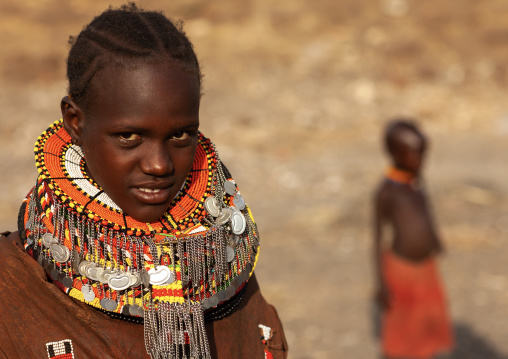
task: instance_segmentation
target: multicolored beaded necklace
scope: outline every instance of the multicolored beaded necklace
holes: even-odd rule
[[[83,152],[79,146],[73,145],[60,120],[51,125],[38,139],[35,145],[35,158],[39,175],[35,186],[24,201],[20,213],[19,228],[27,250],[48,272],[56,285],[71,297],[115,315],[130,318],[143,317],[146,349],[152,358],[176,358],[187,352],[191,357],[210,358],[209,346],[204,326],[204,312],[228,301],[241,291],[254,270],[259,252],[259,239],[256,225],[250,211],[230,174],[220,160],[212,142],[200,134],[192,169],[182,188],[162,218],[152,223],[141,223],[124,213],[86,173]]]

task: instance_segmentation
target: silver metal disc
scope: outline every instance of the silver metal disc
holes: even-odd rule
[[[77,250],[75,249],[73,249],[72,254],[73,259],[72,260],[72,266],[75,273],[79,273],[79,264],[81,263],[81,259],[79,254]]]
[[[150,284],[150,276],[146,270],[147,269],[142,269],[139,273],[141,279],[141,283],[142,283],[144,287],[148,287]]]
[[[107,310],[107,308],[108,298],[102,298],[100,301],[100,305],[101,305],[103,309]]]
[[[138,305],[137,315],[141,317],[144,317],[144,312],[143,307],[139,306]]]
[[[234,249],[228,245],[226,248],[226,256],[227,262],[232,262],[235,258],[235,249]]]
[[[96,268],[92,271],[95,278],[95,280],[96,280],[102,283],[101,279],[104,272],[105,271],[104,268],[100,267],[94,267]],[[93,277],[92,279],[94,279]]]
[[[60,263],[64,263],[68,261],[70,257],[70,250],[64,245],[57,243],[52,243],[50,246],[50,251],[53,257],[56,261]]]
[[[58,243],[58,240],[50,233],[46,233],[42,236],[41,240],[42,244],[46,247],[50,247],[50,245],[54,243]]]
[[[87,277],[93,280],[98,281],[97,273],[97,269],[99,268],[95,263],[91,263],[86,266],[85,271],[87,273]]]
[[[209,298],[206,298],[201,302],[203,309],[207,309],[211,306]]]
[[[130,273],[131,275],[131,282],[130,286],[134,288],[140,286],[141,284],[141,278],[139,274],[137,273]]]
[[[231,228],[233,233],[238,235],[243,233],[245,231],[246,225],[246,221],[244,215],[239,211],[233,211],[233,213],[231,219]]]
[[[218,300],[217,295],[214,295],[208,299],[211,301],[209,301],[210,307],[215,307],[219,304]]]
[[[34,243],[34,239],[33,235],[29,235],[27,238],[27,241],[26,242],[28,246],[30,246]]]
[[[52,269],[50,273],[50,277],[55,281],[58,281],[60,272],[58,269],[54,268],[55,269]]]
[[[43,263],[44,257],[43,253],[40,253],[37,260],[40,266],[41,265],[42,267]]]
[[[104,284],[108,283],[109,278],[113,275],[114,275],[114,273],[113,269],[109,268],[104,268],[98,276],[99,281]]]
[[[230,208],[224,208],[219,215],[216,220],[216,224],[219,225],[225,224],[226,223],[231,219],[233,212]]]
[[[221,209],[215,197],[209,197],[205,200],[204,205],[204,206],[208,213],[214,217],[218,217]]]
[[[246,204],[244,198],[240,195],[242,194],[236,193],[233,199],[233,203],[239,210],[243,210],[244,209]]]
[[[89,261],[87,261],[85,260],[80,262],[78,270],[81,275],[83,276],[87,276],[86,269],[87,265],[92,264],[94,263]]]
[[[81,291],[83,294],[85,300],[87,301],[91,301],[95,299],[95,294],[91,286],[87,284],[85,286],[84,284],[81,290]]]
[[[129,307],[129,311],[130,315],[134,316],[138,315],[138,311],[141,307],[139,305],[135,304]]]
[[[47,258],[43,257],[42,262],[42,267],[46,270],[48,270],[49,269],[51,264],[49,260]]]
[[[130,309],[131,305],[129,304],[127,304],[123,306],[121,312],[124,315],[130,315],[129,307]]]
[[[63,285],[67,288],[71,288],[73,285],[73,279],[70,277],[66,277],[61,281],[62,285]]]
[[[153,285],[163,285],[171,278],[172,274],[171,270],[166,266],[158,266],[154,268],[152,268],[147,272],[150,276],[150,283]]]
[[[108,284],[110,288],[119,291],[125,290],[126,289],[130,286],[131,280],[130,276],[127,273],[123,272],[119,272],[114,275],[110,276],[108,280]]]
[[[227,194],[228,193],[230,195],[234,195],[236,192],[236,186],[234,182],[230,180],[227,180],[224,184],[224,188]]]
[[[31,222],[29,219],[25,224],[25,229],[29,229],[31,226]]]
[[[106,302],[106,309],[109,311],[115,311],[117,309],[118,305],[118,304],[115,300],[108,298]]]

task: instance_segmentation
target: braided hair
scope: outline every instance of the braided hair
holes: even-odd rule
[[[92,80],[99,70],[103,69],[112,64],[126,67],[141,60],[147,60],[153,58],[162,58],[172,64],[180,67],[192,77],[196,79],[201,89],[202,77],[199,64],[191,43],[183,31],[181,22],[174,23],[161,12],[147,11],[139,8],[133,2],[116,9],[110,8],[92,20],[81,32],[77,37],[70,37],[69,42],[71,46],[67,60],[67,75],[69,83],[69,94],[77,104],[86,110],[93,92]]]

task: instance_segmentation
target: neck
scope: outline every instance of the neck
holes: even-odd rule
[[[409,185],[414,184],[418,177],[416,173],[399,169],[393,166],[391,166],[387,171],[385,177],[389,180],[396,183]]]

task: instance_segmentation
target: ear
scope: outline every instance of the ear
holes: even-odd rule
[[[81,138],[82,130],[84,123],[84,117],[83,112],[75,102],[69,97],[65,96],[61,102],[61,109],[64,128],[68,132],[71,137],[73,144],[81,145]]]

